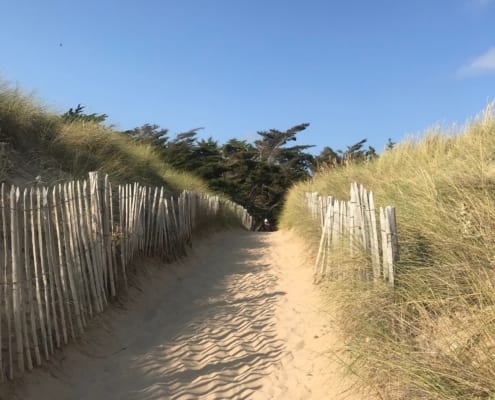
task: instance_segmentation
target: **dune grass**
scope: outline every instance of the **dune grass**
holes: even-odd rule
[[[89,171],[98,170],[109,175],[114,183],[125,183],[137,181],[149,185],[164,186],[171,192],[178,192],[185,189],[201,192],[207,192],[207,186],[205,182],[191,174],[178,171],[167,165],[159,156],[154,148],[147,144],[133,140],[128,136],[102,124],[78,122],[64,122],[61,117],[43,106],[41,102],[4,82],[0,82],[0,142],[7,143],[11,166],[8,171],[0,171],[0,177],[8,181],[6,177],[19,175],[20,170],[26,170],[34,176],[40,175],[44,183],[53,183],[58,180],[86,177]],[[9,163],[2,159],[1,167],[7,170]]]
[[[426,133],[422,139],[405,141],[373,162],[323,171],[310,182],[299,184],[290,191],[281,220],[281,227],[301,231],[315,243],[318,233],[304,208],[304,191],[315,191],[348,200],[350,183],[355,180],[374,192],[377,206],[396,205],[402,259],[397,266],[395,289],[353,279],[331,283],[334,300],[338,306],[341,326],[349,348],[350,366],[385,399],[495,399],[495,121],[492,103],[483,114],[454,134],[436,129]]]
[[[60,121],[58,117],[48,112],[46,108],[31,95],[27,95],[23,93],[17,88],[12,88],[6,83],[0,80],[0,140],[6,141],[14,147],[20,150],[26,150],[38,147],[48,143],[56,131]]]
[[[201,192],[207,192],[207,186],[202,180],[190,174],[178,171],[168,165],[161,159],[156,150],[152,145],[133,140],[123,133],[116,132],[109,128],[97,123],[72,122],[62,126],[53,142],[52,151],[56,158],[63,161],[65,170],[69,171],[72,176],[77,177],[86,175],[88,171],[96,169],[109,174],[114,182],[121,183],[136,181],[146,184],[157,186],[166,185],[173,193],[186,189]]]

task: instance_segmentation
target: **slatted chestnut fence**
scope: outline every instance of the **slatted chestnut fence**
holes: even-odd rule
[[[333,252],[344,251],[351,256],[364,253],[369,257],[371,265],[371,272],[363,274],[366,279],[385,280],[389,285],[394,286],[394,265],[399,259],[399,250],[396,223],[396,214],[395,207],[390,206],[378,209],[379,226],[377,222],[377,211],[374,204],[373,194],[357,183],[352,183],[350,194],[350,201],[337,200],[331,196],[325,197],[321,196],[317,193],[306,193],[307,205],[312,215],[319,223],[322,231],[319,248],[315,265],[315,280],[318,281],[325,277],[334,277],[336,273],[331,256]]]
[[[168,261],[184,255],[198,221],[212,220],[222,213],[235,214],[247,228],[251,227],[251,218],[242,207],[214,196],[185,191],[177,198],[170,197],[163,188],[142,186],[136,183],[112,188],[107,176],[101,177],[91,172],[88,180],[70,182],[49,187],[38,186],[24,189],[13,186],[9,188],[2,183],[0,197],[0,379],[18,377],[43,361],[50,359],[56,350],[80,334],[93,316],[103,310],[110,300],[127,287],[134,259],[144,256],[159,256]]]

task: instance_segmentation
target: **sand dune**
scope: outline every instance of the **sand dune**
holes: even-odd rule
[[[70,345],[59,359],[28,375],[0,398],[31,400],[100,400],[275,399],[370,399],[370,395],[360,397],[348,391],[350,381],[342,379],[333,356],[342,352],[332,326],[332,316],[324,305],[322,294],[311,285],[311,266],[305,264],[304,250],[296,239],[283,232],[265,233],[234,231],[216,235],[197,244],[187,259],[173,265],[160,266],[157,260],[147,260],[127,299],[115,306],[94,322],[80,343]]]

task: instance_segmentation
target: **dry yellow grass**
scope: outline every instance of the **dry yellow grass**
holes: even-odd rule
[[[0,175],[5,181],[13,183],[29,183],[39,174],[44,183],[52,183],[60,179],[65,179],[85,177],[89,171],[98,170],[108,174],[115,183],[123,183],[136,181],[147,184],[167,187],[172,193],[186,189],[202,192],[207,191],[206,183],[190,174],[177,171],[163,162],[153,147],[144,143],[138,143],[127,136],[101,124],[77,122],[67,123],[58,116],[46,109],[39,101],[17,89],[13,89],[6,83],[0,81],[0,141],[8,144],[9,160],[2,160]]]
[[[282,219],[282,226],[307,232],[309,228],[300,224],[308,219],[303,206],[303,191],[316,191],[346,200],[351,181],[356,181],[373,191],[378,205],[393,205],[397,207],[401,252],[401,260],[397,268],[395,289],[349,280],[333,284],[336,302],[340,305],[342,327],[348,341],[353,364],[366,383],[379,388],[384,399],[495,399],[495,228],[495,120],[492,105],[460,132],[442,132],[436,129],[426,133],[422,139],[409,139],[373,162],[324,171],[316,176],[311,183],[300,184],[291,190]]]

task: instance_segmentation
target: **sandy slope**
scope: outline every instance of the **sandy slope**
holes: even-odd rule
[[[83,343],[69,346],[62,360],[53,361],[44,368],[27,375],[6,398],[29,400],[70,400],[74,399],[115,400],[135,399],[143,400],[174,399],[370,399],[344,392],[347,384],[340,377],[330,354],[341,352],[332,329],[332,316],[322,304],[321,294],[311,284],[311,267],[305,264],[303,249],[295,238],[286,233],[258,233],[235,231],[213,236],[197,245],[189,258],[175,265],[157,268],[156,262],[148,260],[144,275],[121,307],[114,307],[90,327]]]

